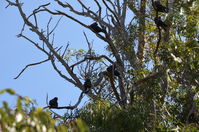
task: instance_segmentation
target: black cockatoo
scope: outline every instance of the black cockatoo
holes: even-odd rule
[[[153,6],[156,11],[161,12],[168,13],[168,8],[162,5],[159,0],[154,1],[152,0],[152,2]]]
[[[92,86],[91,81],[89,78],[87,78],[84,83],[84,92],[87,93],[88,93]]]
[[[112,65],[110,66],[106,69],[108,73],[113,74],[115,75],[113,76],[118,76],[119,78],[120,74],[116,69],[115,66]]]
[[[58,97],[54,97],[53,99],[49,101],[49,108],[57,108],[58,106]]]
[[[105,34],[106,30],[101,28],[101,27],[98,26],[97,22],[94,22],[94,23],[90,25],[90,27],[93,31],[97,33],[104,32]]]
[[[159,29],[160,27],[163,28],[166,32],[166,30],[168,26],[168,25],[163,22],[160,17],[155,17],[154,22],[155,20],[155,23]]]

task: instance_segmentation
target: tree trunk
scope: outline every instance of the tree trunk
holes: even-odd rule
[[[145,38],[145,21],[146,5],[146,0],[141,0],[140,3],[141,1],[140,6],[139,21],[139,34],[138,38],[139,36],[138,41],[139,42],[138,45],[139,43],[138,48],[138,52],[137,54],[140,61],[141,62],[143,60],[144,54]]]

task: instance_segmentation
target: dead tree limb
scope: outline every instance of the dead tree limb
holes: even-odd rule
[[[19,76],[20,78],[20,76],[28,67],[38,65],[46,62],[50,60],[49,57],[48,59],[38,62],[26,65],[25,68],[21,69],[23,70],[13,79],[18,79]]]

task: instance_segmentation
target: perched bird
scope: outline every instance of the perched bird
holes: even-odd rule
[[[168,26],[168,25],[163,22],[160,17],[155,17],[154,22],[155,20],[155,23],[159,29],[160,27],[163,28],[166,32],[166,30]]]
[[[161,12],[168,13],[168,8],[162,5],[161,4],[159,0],[157,0],[153,2],[153,0],[152,1],[153,6],[156,11]]]
[[[108,73],[113,74],[115,75],[113,76],[118,76],[119,78],[120,74],[116,69],[115,66],[112,65],[110,66],[106,69]]]
[[[84,92],[87,93],[88,93],[92,86],[91,81],[89,78],[87,78],[84,83]]]
[[[58,102],[58,97],[54,97],[53,99],[49,101],[49,108],[57,108],[58,107],[58,103],[57,100]]]
[[[101,28],[101,27],[98,26],[97,22],[94,22],[94,23],[90,25],[90,27],[93,31],[97,33],[104,32],[105,34],[106,30]]]

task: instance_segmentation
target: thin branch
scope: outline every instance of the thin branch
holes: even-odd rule
[[[9,3],[8,4],[5,8],[8,8],[10,6],[17,6],[17,3],[12,2],[9,0],[5,0]]]
[[[57,22],[54,28],[53,28],[49,34],[49,35],[52,34],[57,27],[63,16],[61,16]]]
[[[154,79],[162,75],[162,72],[163,74],[165,70],[164,69],[160,71],[147,76],[146,77],[135,82],[134,85],[136,87],[140,85],[140,84],[152,79]]]
[[[109,78],[112,89],[115,96],[121,107],[123,105],[121,101],[120,97],[114,84],[114,79],[112,75],[109,75],[107,72],[107,75]]]
[[[85,9],[86,9],[89,14],[91,13],[93,16],[97,17],[97,15],[87,7],[86,6],[81,0],[77,0],[81,6]]]
[[[52,20],[52,18],[51,16],[47,24],[47,38],[49,41],[49,35],[50,37],[49,32],[49,27]]]
[[[34,18],[36,26],[36,28],[38,28],[38,24],[37,20],[36,13],[34,13]]]
[[[64,119],[64,117],[58,114],[50,109],[50,110],[53,114],[57,116],[56,119],[58,117],[62,119]],[[44,109],[44,108],[43,107],[43,109]],[[55,118],[55,117],[54,116],[54,118]]]
[[[38,28],[37,20],[36,15],[36,14],[40,12],[45,11],[44,9],[40,9],[41,7],[45,7],[51,4],[49,3],[41,5],[37,8],[35,9],[34,9],[32,14],[31,14],[26,18],[28,19],[32,16],[34,16],[35,24],[36,24],[36,28]],[[26,23],[24,21],[23,27],[21,31],[21,35],[22,34],[25,28]],[[18,6],[18,5],[17,4],[17,6]]]
[[[121,9],[120,0],[116,0],[115,2],[115,6],[116,6],[118,10],[117,11],[119,16],[121,16]],[[109,0],[109,1],[110,1],[111,0]]]
[[[105,58],[107,60],[111,63],[113,64],[114,62],[106,56],[104,55],[102,55],[98,57],[88,56],[90,57],[84,57],[86,58],[70,66],[73,70],[74,66],[78,65],[82,63],[87,60],[100,60],[101,58]]]
[[[69,43],[67,43],[66,47],[61,57],[63,58],[69,46]]]
[[[48,94],[47,92],[46,100],[46,104],[49,105],[48,102]]]
[[[94,0],[98,7],[98,9],[99,15],[98,15],[101,19],[102,9],[98,1],[99,0]]]
[[[39,10],[40,8],[45,7],[51,4],[49,3],[41,5],[32,12],[34,12]]]
[[[28,67],[37,65],[41,64],[50,60],[49,57],[48,59],[35,63],[29,64],[25,66],[26,67],[22,69],[22,71],[13,79],[17,79],[19,76],[20,78],[20,76]]]
[[[101,72],[98,74],[98,78],[97,81],[92,85],[95,87],[99,85],[103,79],[104,75],[105,72]]]
[[[63,46],[61,46],[56,50],[57,54],[59,50],[60,51],[61,50]]]
[[[78,15],[82,16],[86,17],[85,16],[90,18],[106,26],[110,28],[112,28],[111,25],[110,25],[101,19],[100,14],[99,16],[97,15],[87,7],[86,6],[81,0],[77,0],[78,2],[82,7],[82,8],[86,10],[88,12],[81,11],[83,12],[80,12],[76,10],[68,3],[65,4],[58,0],[55,0],[58,4],[64,8],[69,8],[71,12],[72,12]]]
[[[120,24],[120,21],[116,13],[115,12],[117,11],[114,12],[109,6],[106,2],[105,0],[102,0],[107,9],[112,13],[116,20],[117,20],[118,24]]]
[[[113,11],[117,12],[115,4],[110,0],[106,0],[112,5]]]
[[[43,52],[47,55],[49,56],[49,54],[45,49],[44,51],[44,47],[42,48],[36,43],[35,42],[24,35],[23,34],[19,34],[18,37],[22,37],[33,44],[33,45]]]
[[[77,85],[75,81],[74,83],[74,81],[63,74],[61,72],[57,67],[53,58],[51,56],[51,63],[55,71],[63,78],[69,82],[70,82],[76,86]]]
[[[89,28],[89,26],[88,26],[75,18],[65,13],[58,10],[55,11],[57,12],[50,11],[49,9],[45,8],[45,10],[51,14],[56,15],[61,15],[65,16],[78,23],[84,27]]]

